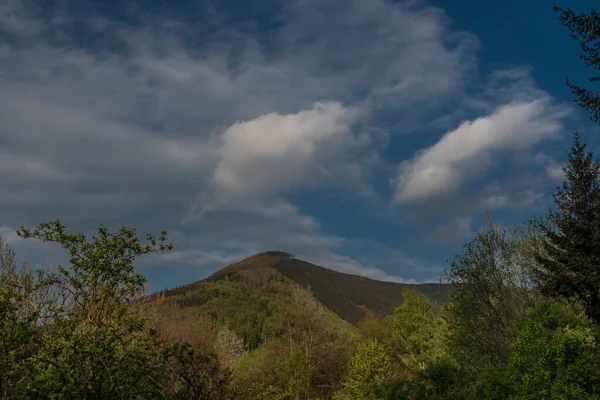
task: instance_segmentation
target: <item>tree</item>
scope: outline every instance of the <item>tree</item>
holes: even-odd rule
[[[525,244],[530,245],[531,234],[518,227],[507,229],[495,226],[490,221],[484,231],[476,231],[476,237],[465,245],[462,251],[456,255],[442,275],[443,279],[450,284],[449,293],[449,304],[444,312],[450,328],[449,345],[450,353],[473,375],[488,369],[501,367],[507,363],[509,353],[510,335],[510,325],[535,303],[537,295],[533,289],[529,269],[532,260],[527,259],[529,254],[523,251]]]
[[[399,400],[405,398],[415,399],[440,400],[462,400],[467,398],[466,392],[462,384],[464,380],[459,366],[452,360],[448,358],[442,358],[428,365],[424,370],[418,371],[414,378],[404,387],[405,396],[401,397],[402,391],[392,398]],[[487,400],[491,397],[481,397]]]
[[[220,360],[226,368],[233,371],[236,361],[245,353],[243,340],[236,335],[235,333],[225,326],[219,328],[215,342],[215,346]]]
[[[582,52],[579,56],[584,62],[587,67],[592,67],[600,71],[600,14],[593,8],[589,14],[581,13],[577,14],[570,9],[564,9],[554,5],[554,10],[560,13],[559,19],[562,25],[569,29],[572,38],[580,43]],[[567,78],[566,83],[576,97],[579,105],[583,108],[591,112],[591,118],[593,122],[600,123],[600,96],[597,91],[592,91],[576,85]],[[588,79],[592,82],[596,82],[600,81],[600,76],[593,76]]]
[[[325,309],[321,303],[315,298],[311,288],[305,288],[299,285],[295,285],[292,290],[291,302],[293,306],[289,308],[287,316],[288,334],[290,342],[290,351],[293,351],[297,345],[307,361],[311,363],[315,347],[323,344],[327,339],[323,340],[323,336],[327,334],[325,324]]]
[[[188,343],[177,341],[164,346],[161,358],[167,362],[167,372],[160,377],[160,384],[163,388],[161,394],[163,398],[178,400],[186,400],[190,399],[201,400],[226,400],[234,398],[229,386],[231,371],[222,369],[218,358],[213,354],[203,354],[197,351]]]
[[[286,396],[291,400],[299,400],[308,399],[312,375],[312,370],[304,355],[300,352],[294,351],[286,362],[277,364],[276,373],[279,378],[285,382],[284,384]]]
[[[145,236],[149,243],[144,245],[137,236],[134,228],[122,227],[118,235],[111,234],[102,224],[98,229],[98,236],[88,241],[84,233],[68,234],[65,225],[57,221],[42,223],[32,231],[23,227],[16,232],[23,239],[35,238],[45,242],[54,242],[59,244],[69,252],[70,269],[59,265],[56,273],[49,274],[49,281],[63,289],[71,298],[73,306],[69,311],[82,317],[90,327],[101,326],[106,318],[110,317],[115,308],[120,308],[122,304],[134,299],[142,293],[145,287],[146,280],[142,274],[135,272],[133,261],[140,256],[145,254],[173,249],[172,244],[168,243],[166,231],[161,232],[158,245],[154,236],[150,233]]]
[[[34,238],[59,244],[69,252],[70,268],[58,266],[57,271],[41,276],[39,284],[55,286],[69,301],[67,305],[53,309],[50,322],[43,326],[38,337],[39,349],[30,359],[28,397],[33,398],[86,398],[90,399],[111,398],[153,398],[161,393],[162,387],[158,384],[165,369],[164,360],[161,356],[158,338],[145,329],[145,320],[130,311],[131,302],[141,295],[145,285],[145,278],[134,271],[133,262],[139,255],[171,249],[172,245],[166,243],[166,232],[161,233],[159,245],[152,234],[147,234],[148,244],[143,245],[133,229],[125,227],[115,236],[100,224],[98,235],[89,242],[83,233],[69,234],[61,221],[43,223],[33,230],[22,228],[16,233],[23,239]]]
[[[312,372],[312,395],[329,396],[343,373],[342,365],[348,358],[348,342],[343,330],[336,326],[335,320],[326,308],[314,295],[311,289],[294,284],[291,291],[290,301],[283,314],[291,354],[296,350],[302,353]]]
[[[445,337],[446,329],[445,319],[435,319],[432,305],[425,295],[417,289],[405,289],[403,293],[404,301],[389,318],[392,333],[391,342],[391,348],[401,361],[411,370],[424,370],[429,363],[438,359],[445,353]]]
[[[0,399],[24,397],[27,381],[23,379],[27,374],[28,364],[27,360],[35,353],[37,345],[35,338],[36,333],[37,305],[30,302],[31,295],[35,289],[31,272],[26,263],[20,266],[16,263],[15,253],[8,244],[4,244],[2,236],[0,236]]]
[[[386,381],[391,376],[391,363],[385,347],[381,344],[374,340],[369,341],[359,344],[355,353],[348,364],[346,374],[342,382],[342,389],[335,393],[334,400],[377,400],[382,399]]]
[[[511,347],[510,361],[502,388],[505,396],[510,393],[509,399],[558,399],[562,400],[577,399],[600,399],[600,354],[596,339],[598,329],[584,313],[583,307],[575,301],[552,300],[542,304],[530,312]]]
[[[260,383],[256,386],[262,386],[257,394],[245,396],[249,398],[265,400],[307,400],[309,397],[313,372],[311,367],[302,352],[298,351],[293,351],[285,360],[281,360],[276,362],[270,376],[263,376]]]
[[[600,163],[594,159],[592,154],[575,132],[568,159],[568,163],[563,169],[566,179],[553,196],[557,209],[549,214],[549,223],[541,225],[546,238],[544,245],[545,254],[538,255],[537,258],[541,266],[537,273],[543,293],[548,296],[577,297],[585,304],[587,314],[597,321],[600,321],[600,183],[599,179]]]

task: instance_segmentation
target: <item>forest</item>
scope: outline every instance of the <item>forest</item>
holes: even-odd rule
[[[0,399],[198,399],[333,400],[600,399],[600,163],[582,137],[574,132],[562,182],[553,194],[554,209],[507,228],[491,221],[457,252],[440,277],[448,293],[403,286],[401,304],[386,312],[390,305],[382,296],[358,311],[335,293],[300,280],[309,267],[281,253],[266,254],[225,270],[203,281],[170,290],[148,293],[146,278],[133,267],[137,257],[173,249],[166,232],[141,238],[131,226],[112,233],[100,224],[94,237],[70,232],[59,219],[17,231],[21,239],[56,243],[68,253],[69,265],[33,270],[0,236]],[[600,15],[594,10],[584,15],[556,7],[561,22],[581,45],[581,57],[587,66],[600,69]],[[589,112],[593,122],[600,123],[600,94],[567,81],[580,107]],[[344,287],[349,298],[382,292],[371,283],[349,279]],[[313,268],[323,283],[337,276]]]

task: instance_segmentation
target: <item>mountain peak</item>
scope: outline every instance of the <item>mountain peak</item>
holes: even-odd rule
[[[264,251],[266,252],[259,253],[252,256],[251,257],[263,256],[276,257],[283,259],[290,259],[295,257],[291,254],[286,252],[280,251]]]
[[[441,311],[441,307],[447,303],[447,285],[438,284],[414,285],[380,281],[336,271],[301,260],[286,252],[280,251],[266,251],[245,258],[218,271],[202,281],[177,289],[178,293],[197,289],[204,284],[210,284],[219,281],[232,279],[237,282],[244,281],[248,276],[247,272],[272,269],[286,278],[288,283],[294,282],[304,287],[310,287],[319,301],[348,322],[355,323],[364,316],[364,310],[368,309],[380,315],[388,315],[403,302],[403,289],[410,287],[418,288],[422,292],[434,303],[436,312]]]
[[[265,251],[245,258],[241,260],[215,272],[206,279],[208,281],[212,281],[221,279],[228,275],[242,270],[260,268],[272,268],[282,261],[294,259],[292,254],[282,251]]]

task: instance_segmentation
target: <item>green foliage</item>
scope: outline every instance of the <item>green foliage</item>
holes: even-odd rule
[[[287,357],[281,358],[281,354],[276,354],[277,352],[281,353],[282,348],[275,341],[275,346],[264,345],[255,351],[247,354],[241,359],[237,374],[242,373],[239,381],[244,387],[240,394],[242,398],[255,399],[287,400],[308,399],[310,394],[311,384],[314,373],[309,363],[302,352],[292,351]]]
[[[27,396],[39,398],[89,398],[93,399],[110,398],[138,399],[158,397],[160,390],[155,383],[158,379],[161,363],[152,341],[145,338],[140,330],[130,331],[131,326],[119,326],[119,320],[104,325],[100,328],[92,329],[83,329],[75,320],[57,319],[50,331],[42,335],[40,349],[32,359],[30,372],[32,376]]]
[[[390,340],[392,332],[389,322],[390,318],[387,316],[381,316],[369,310],[365,311],[365,317],[356,324],[356,328],[361,337],[367,339],[374,339],[382,343]]]
[[[569,155],[569,163],[564,169],[566,179],[553,196],[558,210],[550,214],[550,223],[542,226],[546,237],[545,248],[546,254],[538,257],[543,268],[538,272],[543,292],[549,296],[576,297],[584,303],[588,315],[600,322],[600,247],[598,243],[600,236],[600,163],[594,160],[593,155],[576,133]]]
[[[155,237],[149,233],[146,237],[149,243],[143,245],[132,227],[123,227],[117,235],[112,234],[101,224],[98,229],[98,236],[93,236],[89,242],[83,233],[67,234],[65,226],[57,219],[56,221],[42,223],[32,231],[23,227],[16,232],[23,240],[32,238],[59,244],[69,252],[70,269],[58,265],[58,273],[50,274],[48,282],[61,285],[68,291],[76,309],[90,318],[89,323],[99,324],[106,313],[104,307],[110,307],[109,303],[113,302],[116,307],[123,302],[133,299],[141,293],[146,282],[145,278],[134,270],[133,261],[141,255],[172,249],[172,244],[166,243],[167,237],[164,231],[160,235],[158,246]]]
[[[192,307],[194,312],[211,315],[219,324],[227,327],[230,331],[243,340],[246,353],[233,364],[235,385],[244,393],[239,396],[246,398],[261,398],[287,393],[287,386],[277,378],[277,361],[284,362],[279,356],[297,351],[301,353],[312,370],[311,396],[330,396],[343,373],[343,366],[349,356],[354,328],[322,305],[315,297],[311,290],[298,285],[273,268],[266,268],[253,264],[252,268],[235,269],[230,266],[226,275],[214,274],[222,278],[206,280],[196,284],[187,286],[188,290],[178,290],[166,293],[168,298],[184,307]]]
[[[466,398],[463,386],[464,379],[461,374],[460,367],[452,360],[448,358],[443,358],[431,363],[423,370],[418,372],[412,381],[407,386],[405,390],[406,398],[417,399],[440,400],[462,400]],[[398,399],[402,398],[399,394],[392,398]],[[490,399],[488,396],[484,398]]]
[[[37,307],[41,307],[42,303],[35,304],[31,302],[36,289],[31,272],[27,265],[18,266],[15,260],[15,254],[9,246],[4,244],[0,235],[0,399],[8,398],[23,397],[26,389],[26,382],[22,378],[26,375],[29,368],[28,360],[35,352],[38,346],[36,339],[36,324],[39,314]]]
[[[242,269],[239,274],[233,274],[226,280],[211,280],[192,286],[188,292],[180,289],[166,293],[173,298],[183,307],[196,307],[199,312],[211,314],[221,324],[225,325],[238,336],[242,338],[245,349],[249,351],[254,350],[268,338],[281,335],[284,329],[281,306],[290,295],[291,289],[290,285],[282,284],[282,276],[275,270],[271,268]]]
[[[220,325],[224,325],[243,341],[246,352],[235,364],[230,364],[235,371],[234,376],[235,384],[245,392],[242,397],[253,398],[263,396],[265,388],[282,387],[275,379],[276,361],[283,361],[275,352],[275,360],[264,355],[277,351],[286,353],[300,350],[312,369],[311,396],[329,398],[338,385],[343,375],[343,370],[360,335],[356,328],[342,319],[353,320],[368,313],[381,320],[382,336],[389,327],[380,316],[402,304],[403,290],[417,286],[375,281],[361,277],[343,274],[294,259],[285,254],[269,252],[258,254],[231,265],[215,273],[205,280],[165,292],[165,297],[178,303],[181,307],[192,308],[194,313],[209,315]],[[425,285],[425,292],[443,303],[446,292],[444,285]]]
[[[42,327],[39,336],[39,349],[30,359],[30,379],[28,389],[28,396],[47,398],[146,398],[157,396],[160,388],[154,383],[158,380],[160,361],[153,338],[146,335],[144,320],[129,312],[126,304],[141,294],[146,281],[142,275],[135,273],[132,262],[140,255],[172,248],[171,244],[165,244],[166,232],[161,233],[159,246],[151,234],[146,235],[149,243],[145,245],[136,237],[134,228],[122,228],[118,235],[114,235],[101,225],[98,230],[98,236],[89,241],[82,233],[68,234],[64,225],[59,220],[41,224],[32,231],[22,228],[17,233],[24,239],[35,238],[43,241],[58,243],[69,252],[70,269],[59,265],[57,271],[41,276],[38,285],[52,286],[61,293],[64,306],[53,308],[50,323]]]
[[[175,342],[164,348],[162,356],[168,365],[170,373],[165,375],[163,386],[167,389],[165,395],[170,399],[178,399],[185,400],[189,399],[206,400],[224,400],[233,398],[233,394],[229,388],[230,372],[221,369],[219,359],[214,355],[199,354],[189,343]]]
[[[391,328],[391,349],[410,370],[422,370],[431,362],[437,360],[445,354],[445,345],[446,323],[443,318],[435,319],[432,306],[426,296],[416,289],[404,289],[404,304],[398,307],[389,318],[389,324]]]
[[[334,394],[334,400],[376,400],[383,399],[386,386],[386,381],[391,377],[391,362],[385,347],[381,344],[374,340],[369,341],[359,344],[355,353],[348,364],[346,374],[342,382],[342,389]]]
[[[296,351],[292,353],[287,361],[278,363],[275,370],[278,380],[283,383],[284,391],[282,396],[278,397],[278,399],[302,400],[308,398],[312,375],[312,370],[302,353]]]
[[[473,373],[482,371],[490,367],[499,368],[507,363],[510,346],[510,325],[521,316],[535,303],[538,294],[532,288],[532,283],[523,251],[523,244],[531,239],[530,233],[515,229],[508,230],[497,227],[489,223],[486,230],[476,233],[476,237],[464,246],[463,251],[455,256],[449,267],[444,273],[444,277],[450,285],[450,304],[447,308],[446,315],[451,333],[449,342],[451,354]]]
[[[530,314],[512,346],[509,366],[507,372],[507,386],[511,392],[510,399],[532,399],[547,398],[564,400],[571,399],[600,399],[600,352],[596,341],[597,327],[585,316],[583,308],[576,303],[560,301],[551,301],[544,304]]]
[[[17,233],[24,239],[34,238],[59,244],[69,252],[70,267],[58,266],[54,272],[46,273],[39,270],[36,277],[25,265],[19,269],[14,261],[14,251],[0,245],[0,398],[89,399],[229,399],[229,376],[214,356],[198,353],[186,343],[166,343],[147,323],[136,308],[145,286],[145,278],[134,271],[133,262],[140,255],[172,249],[163,231],[158,242],[151,234],[147,235],[148,244],[142,244],[134,229],[125,227],[114,235],[101,225],[90,242],[82,233],[68,234],[63,224],[58,220],[40,224],[34,231],[22,228]]]

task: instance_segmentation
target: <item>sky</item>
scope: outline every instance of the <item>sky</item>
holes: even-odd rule
[[[553,190],[560,181],[572,130],[578,130],[594,149],[598,130],[576,106],[564,82],[566,76],[583,85],[591,74],[578,59],[579,48],[559,22],[549,0],[486,2],[475,0],[262,0],[255,2],[224,1],[4,0],[0,7],[0,233],[15,250],[32,264],[49,266],[66,262],[66,252],[55,245],[17,238],[16,229],[59,218],[73,232],[94,233],[100,223],[113,230],[132,225],[139,233],[167,231],[175,250],[141,257],[135,265],[148,279],[152,291],[196,281],[225,266],[257,252],[276,249],[336,270],[394,282],[438,282],[440,272],[490,215],[493,222],[506,227],[550,210]],[[590,11],[592,0],[568,0],[574,11]]]

